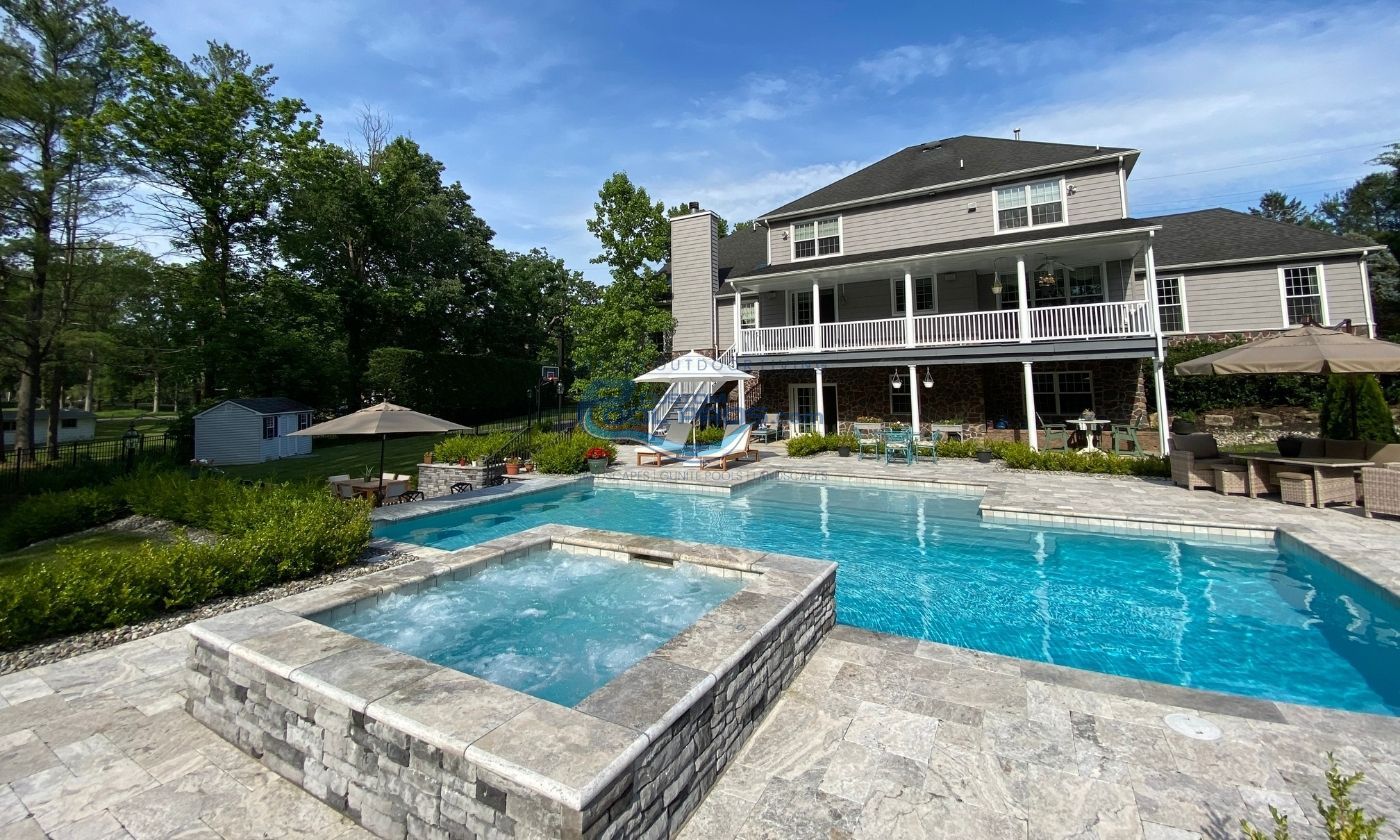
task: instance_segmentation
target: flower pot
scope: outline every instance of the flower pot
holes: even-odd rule
[[[1280,455],[1284,457],[1298,457],[1301,451],[1303,440],[1300,436],[1286,435],[1277,438],[1277,447]]]
[[[505,473],[508,475],[517,475],[520,470],[520,465],[517,463],[513,463],[507,462],[505,465]]]
[[[1194,434],[1197,428],[1195,422],[1182,419],[1173,419],[1171,426],[1171,433],[1179,435],[1185,435]]]
[[[993,460],[994,454],[991,450],[980,450],[976,453],[976,457],[979,462],[984,464],[989,463]]]
[[[841,446],[837,448],[839,457],[848,457],[852,454],[849,446]]]
[[[432,464],[434,460],[434,454],[431,450],[424,453],[423,463],[428,464]]]
[[[464,457],[459,457],[457,464],[459,466],[467,466],[467,459]]]
[[[592,459],[587,459],[587,463],[588,469],[591,474],[601,474],[605,471],[609,463],[609,458],[594,458]]]

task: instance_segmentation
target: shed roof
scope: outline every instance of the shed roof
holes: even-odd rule
[[[234,404],[260,415],[272,415],[290,413],[299,413],[312,411],[311,407],[297,401],[283,397],[266,397],[262,398],[238,398],[225,401]]]

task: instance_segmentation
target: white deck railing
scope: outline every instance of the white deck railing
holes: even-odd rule
[[[1082,339],[1142,335],[1149,334],[1151,329],[1149,313],[1144,300],[1035,308],[1030,310],[1032,340]]]
[[[914,340],[911,346],[906,337],[906,320],[899,318],[825,323],[821,325],[821,350],[826,351],[1016,343],[1021,340],[1018,309],[916,316],[913,320]],[[1151,335],[1150,311],[1144,300],[1030,308],[1030,340],[1034,342],[1060,340],[1142,336]],[[741,329],[738,352],[743,355],[814,352],[812,325]]]

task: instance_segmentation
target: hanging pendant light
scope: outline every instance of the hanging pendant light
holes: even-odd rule
[[[895,373],[891,379],[891,387],[895,389],[901,389],[903,382],[898,370],[897,368]]]
[[[933,386],[933,379],[931,373],[931,369],[926,368],[922,382],[924,389],[931,389]]]

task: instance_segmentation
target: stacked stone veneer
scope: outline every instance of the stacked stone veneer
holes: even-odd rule
[[[543,539],[519,535],[194,624],[189,713],[229,741],[382,838],[569,837],[667,837],[676,833],[834,623],[835,564],[763,553],[545,525]],[[438,578],[549,547],[691,563],[745,578],[745,588],[672,640],[570,710],[349,636],[301,617],[372,601],[384,592],[431,585]]]
[[[431,498],[450,494],[452,485],[462,482],[469,482],[476,490],[490,485],[492,481],[504,473],[504,467],[499,465],[491,467],[460,466],[452,464],[431,464],[421,463],[417,466],[418,472],[417,487],[427,498]]]

